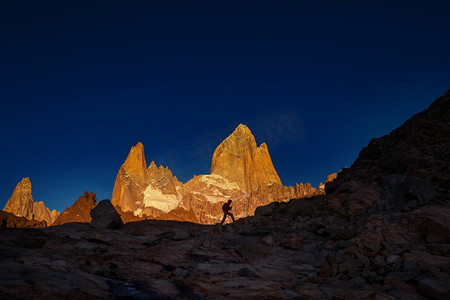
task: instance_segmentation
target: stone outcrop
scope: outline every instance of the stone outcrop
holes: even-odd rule
[[[51,211],[46,207],[42,201],[38,202],[33,202],[32,191],[32,187],[30,179],[27,177],[24,178],[18,183],[13,192],[12,195],[6,204],[3,210],[14,214],[19,217],[24,217],[29,220],[45,221],[49,225],[53,223],[60,214],[55,210]]]
[[[215,175],[219,175],[231,182],[235,182],[245,193],[252,192],[262,185],[275,184],[281,184],[281,181],[274,167],[268,151],[267,145],[263,142],[258,148],[254,137],[247,126],[240,124],[231,135],[226,138],[215,150],[213,156],[211,165],[210,174]]]
[[[61,214],[55,221],[52,226],[65,224],[66,223],[73,222],[90,223],[92,218],[90,214],[92,209],[97,205],[97,202],[95,193],[88,193],[86,190],[83,195],[78,198],[72,206],[66,208]]]
[[[92,219],[90,224],[96,228],[109,229],[117,229],[122,227],[123,223],[119,214],[114,207],[110,201],[110,200],[106,199],[99,202],[98,204],[90,213]]]
[[[338,173],[331,173],[333,174],[329,174],[327,177],[326,182],[331,182],[338,177],[337,176]]]

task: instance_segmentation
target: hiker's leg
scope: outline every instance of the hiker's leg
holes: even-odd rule
[[[233,221],[234,222],[235,222],[234,215],[232,213],[228,213],[228,215],[230,215]]]
[[[220,222],[221,226],[224,222],[227,216],[227,214],[225,211],[224,214],[222,221]]]

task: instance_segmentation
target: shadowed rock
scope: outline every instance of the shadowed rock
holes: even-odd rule
[[[20,227],[31,228],[42,228],[47,226],[47,225],[46,221],[29,220],[24,217],[19,217],[11,213],[3,211],[0,211],[0,226],[3,228],[7,227],[14,228]]]
[[[90,214],[92,218],[91,225],[98,228],[111,229],[117,229],[123,226],[123,223],[118,213],[115,209],[111,202],[107,199],[108,200],[103,200],[99,202],[97,206],[92,210]]]
[[[397,175],[390,175],[386,176],[383,176],[381,184],[381,191],[377,200],[378,209],[388,211],[407,211],[432,202],[434,198],[438,196],[437,192],[427,184],[425,180],[419,178]]]

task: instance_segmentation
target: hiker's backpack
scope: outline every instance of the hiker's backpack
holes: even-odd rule
[[[226,202],[224,205],[223,203],[222,209],[223,211],[227,210],[228,207]]]

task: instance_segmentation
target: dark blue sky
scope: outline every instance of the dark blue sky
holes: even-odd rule
[[[130,1],[0,1],[0,203],[1,209],[22,177],[31,177],[34,201],[44,201],[48,207],[61,211],[86,190],[96,192],[99,199],[110,198],[116,174],[131,146],[140,141],[144,143],[147,160],[166,165],[185,183],[195,174],[208,174],[212,151],[240,123],[247,124],[254,133],[258,143],[267,142],[272,159],[283,183],[310,182],[315,186],[329,174],[351,164],[371,138],[387,134],[417,112],[421,111],[450,87],[450,5],[448,1]]]

